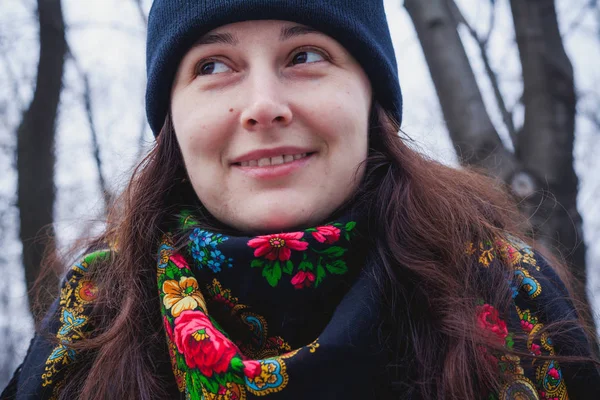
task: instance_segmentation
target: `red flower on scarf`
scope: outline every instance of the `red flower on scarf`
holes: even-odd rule
[[[508,335],[508,331],[505,322],[500,319],[498,311],[492,306],[488,304],[486,304],[477,307],[477,322],[479,326],[491,334],[497,340],[498,344],[502,345],[505,343],[505,339]]]
[[[326,242],[327,244],[331,244],[339,240],[340,236],[340,229],[337,228],[331,225],[324,226],[320,226],[316,228],[317,232],[312,232],[313,237],[319,242],[322,243]]]
[[[315,281],[315,277],[314,273],[307,271],[299,271],[291,280],[291,284],[297,289],[301,289],[305,287],[310,287],[313,283]]]
[[[269,260],[274,261],[278,259],[281,261],[289,260],[291,255],[291,250],[303,251],[307,249],[309,243],[298,240],[303,237],[303,232],[295,232],[291,233],[284,233],[260,236],[257,237],[248,241],[248,246],[257,249],[253,252],[255,257],[261,257],[263,256]]]
[[[175,319],[174,340],[179,352],[184,355],[186,363],[189,368],[198,368],[203,375],[210,377],[215,373],[223,373],[227,371],[230,365],[232,358],[236,355],[238,351],[234,344],[215,328],[206,315],[201,311],[187,311],[181,312],[181,315]]]
[[[170,260],[180,269],[189,269],[189,265],[185,259],[182,255],[178,253],[175,253],[171,255]]]
[[[253,379],[260,375],[261,373],[261,367],[260,362],[259,362],[255,360],[245,360],[247,361],[243,361],[244,369],[244,375],[249,379]]]
[[[548,397],[546,392],[542,391],[540,391],[540,393],[541,399],[546,400],[561,400],[557,397]]]
[[[173,340],[173,331],[171,326],[166,316],[163,316],[163,323],[167,334],[170,340]]]
[[[520,323],[522,328],[525,332],[529,332],[533,329],[534,325],[528,321],[524,320],[521,320]]]

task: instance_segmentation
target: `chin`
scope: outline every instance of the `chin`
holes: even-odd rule
[[[315,214],[311,214],[305,210],[300,210],[292,206],[288,205],[284,207],[273,206],[269,207],[261,207],[260,209],[250,213],[254,218],[250,221],[243,221],[240,225],[245,226],[242,230],[264,234],[302,230],[315,225],[320,222]]]

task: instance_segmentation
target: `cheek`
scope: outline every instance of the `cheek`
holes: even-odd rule
[[[209,169],[214,162],[219,162],[228,141],[228,134],[230,122],[227,118],[228,112],[219,111],[220,107],[213,103],[191,99],[180,98],[173,101],[172,106],[173,125],[187,167],[194,170],[189,171],[192,176],[200,164]]]
[[[330,113],[325,113],[321,119],[320,131],[323,139],[327,145],[327,151],[334,160],[336,164],[345,166],[343,168],[351,168],[365,159],[368,151],[368,111],[363,108],[355,107],[351,107],[346,105],[329,109]],[[332,165],[335,170],[339,169]]]
[[[370,90],[359,80],[352,76],[346,79],[341,79],[333,85],[323,85],[315,96],[306,100],[306,104],[310,107],[313,123],[320,125],[320,131],[327,135],[326,140],[336,142],[340,140],[344,141],[344,147],[355,143],[366,142],[369,115],[371,103]]]
[[[326,144],[325,162],[323,176],[315,177],[315,183],[321,193],[327,193],[328,201],[343,202],[352,194],[360,182],[364,173],[364,162],[368,154],[368,104],[346,100],[336,103],[340,105],[322,105],[318,112],[319,125],[317,129]],[[331,205],[337,207],[339,203]]]
[[[331,130],[328,139],[332,153],[332,178],[338,182],[333,182],[340,194],[344,193],[347,198],[359,184],[364,173],[364,162],[368,154],[368,126],[371,101],[369,92],[357,80],[353,80],[339,89],[335,108],[331,109],[332,122],[336,128]]]

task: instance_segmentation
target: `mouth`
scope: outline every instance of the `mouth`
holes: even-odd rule
[[[232,164],[233,168],[244,175],[253,179],[257,179],[262,181],[267,180],[267,181],[274,180],[278,182],[282,179],[287,179],[300,171],[304,170],[312,161],[317,152],[290,153],[277,155],[273,155],[269,157],[261,157],[256,159],[252,158],[237,162]]]
[[[240,167],[268,167],[282,165],[286,164],[290,164],[296,161],[305,159],[309,157],[316,152],[309,152],[307,153],[287,154],[283,154],[270,157],[265,157],[257,159],[249,160],[233,163],[233,165]]]

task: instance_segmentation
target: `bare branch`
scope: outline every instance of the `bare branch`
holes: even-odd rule
[[[106,210],[107,210],[111,200],[111,194],[107,186],[103,175],[101,153],[93,110],[92,93],[89,77],[89,74],[82,69],[69,46],[69,56],[73,63],[82,80],[84,89],[82,97],[92,140],[93,154],[98,171],[99,183],[102,193]]]
[[[93,151],[94,158],[98,169],[98,172],[100,188],[102,192],[106,209],[109,207],[111,197],[104,178],[102,170],[102,161],[100,155],[100,148],[98,140],[98,136],[93,111],[92,102],[91,87],[89,81],[89,75],[85,72],[82,77],[84,85],[84,91],[83,95],[85,108],[92,139]]]
[[[507,180],[517,168],[514,156],[504,147],[496,129],[492,123],[486,108],[472,68],[457,30],[457,24],[451,13],[446,0],[405,0],[404,6],[412,20],[424,53],[453,144],[461,163],[482,168],[502,180]]]
[[[8,79],[12,84],[10,84],[14,102],[17,104],[19,114],[22,114],[25,108],[20,96],[19,89],[19,81],[10,64],[8,57],[8,52],[0,50],[0,54],[2,58],[2,63],[4,66]]]
[[[88,31],[94,29],[105,30],[109,30],[123,33],[129,35],[136,36],[145,35],[145,30],[139,29],[135,27],[117,22],[104,22],[87,21],[83,22],[75,22],[69,25],[69,32],[84,30]]]
[[[512,113],[508,109],[501,93],[497,76],[491,65],[488,54],[487,46],[494,23],[495,7],[491,11],[490,29],[484,38],[480,37],[478,33],[468,22],[456,4],[454,0],[448,0],[448,4],[454,17],[456,22],[464,25],[478,45],[483,63],[487,74],[492,86],[497,105],[501,113],[505,125],[508,131],[514,149],[517,150],[517,132],[514,123]]]
[[[146,27],[147,27],[148,23],[148,20],[143,8],[142,1],[140,0],[133,0],[133,1],[137,8],[139,14]]]
[[[568,36],[574,32],[582,23],[584,19],[590,10],[592,10],[598,6],[598,0],[590,0],[584,5],[583,5],[576,18],[572,22],[566,30],[562,36],[564,38]]]
[[[578,107],[578,114],[584,117],[585,118],[595,126],[597,132],[600,132],[600,112],[594,110],[588,109],[582,109]]]
[[[486,34],[482,39],[486,45],[486,47],[489,42],[489,40],[494,29],[496,20],[496,4],[495,0],[490,0],[490,2],[491,8],[489,17],[490,19],[487,33]]]
[[[600,6],[596,6],[595,9],[596,13],[596,17],[597,35],[599,39],[600,37]]]

